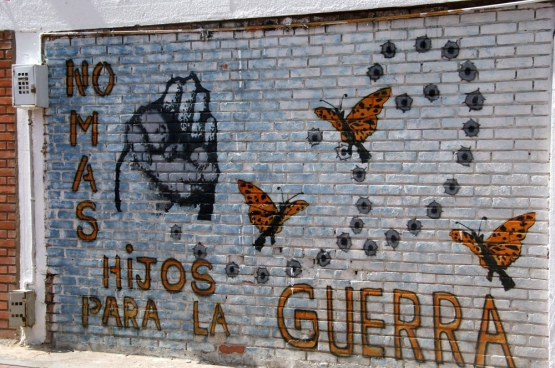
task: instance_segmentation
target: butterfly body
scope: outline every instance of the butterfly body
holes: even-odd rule
[[[391,88],[383,88],[365,97],[357,103],[349,114],[345,118],[345,112],[341,107],[336,107],[330,104],[333,108],[319,107],[314,110],[315,113],[320,119],[329,121],[341,134],[341,141],[348,143],[348,154],[352,155],[352,147],[356,146],[362,163],[366,163],[371,157],[370,152],[364,147],[363,143],[367,137],[373,134],[377,127],[377,116],[381,111],[385,102],[387,101],[391,93]]]
[[[480,265],[488,270],[487,278],[491,283],[494,273],[497,273],[503,286],[506,291],[512,289],[515,285],[514,280],[504,271],[515,261],[519,258],[521,251],[521,242],[525,237],[529,228],[535,223],[535,213],[531,212],[510,219],[496,229],[488,239],[484,240],[484,235],[471,229],[470,233],[462,230],[452,230],[449,235],[454,241],[461,242],[479,257]]]
[[[306,208],[309,204],[303,200],[298,200],[292,201],[292,198],[284,202],[280,203],[276,206],[269,196],[262,190],[253,184],[242,180],[238,180],[238,185],[240,192],[244,195],[245,201],[249,206],[249,218],[252,224],[256,226],[261,233],[254,243],[255,249],[260,251],[264,245],[267,237],[270,237],[271,245],[275,244],[275,234],[282,232],[283,225],[290,217]]]

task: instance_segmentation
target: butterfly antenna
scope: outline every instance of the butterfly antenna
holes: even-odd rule
[[[286,203],[284,201],[284,196],[283,191],[281,187],[277,187],[277,188],[281,193],[282,203]]]
[[[481,229],[482,223],[483,222],[485,221],[487,225],[487,218],[485,215],[483,218],[482,216],[482,220],[481,218],[479,229],[478,231],[479,235],[481,233]]]
[[[342,97],[339,108],[340,111],[344,110],[342,109],[342,105],[344,98],[348,97],[347,93],[346,95],[345,93]]]
[[[456,223],[455,221],[455,223],[460,225],[466,228],[471,231],[475,231],[466,225],[465,224],[461,224],[463,223],[457,221]]]
[[[329,105],[333,108],[336,109],[336,107],[330,103],[322,99],[318,100],[322,102],[323,102]]]
[[[304,194],[304,192],[299,192],[301,193],[298,193],[294,195],[288,199],[288,202],[291,201],[291,200],[299,195]]]

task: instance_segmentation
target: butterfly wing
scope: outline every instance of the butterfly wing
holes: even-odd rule
[[[348,137],[344,133],[344,128],[341,119],[337,113],[332,109],[324,107],[319,107],[314,110],[315,113],[320,119],[329,121],[341,134],[341,138],[343,142],[348,142]]]
[[[384,103],[389,99],[391,92],[391,88],[383,88],[365,97],[354,106],[351,112],[346,119],[346,124],[353,133],[356,141],[360,142],[365,141],[367,137],[375,132],[377,125],[377,115],[382,111]]]
[[[471,251],[479,257],[480,261],[480,265],[485,268],[487,268],[487,265],[484,259],[481,248],[474,237],[470,233],[460,230],[452,230],[449,235],[455,241],[463,244],[468,247]]]
[[[505,269],[519,257],[521,252],[521,241],[526,237],[528,230],[535,222],[536,216],[535,212],[531,212],[510,219],[493,231],[491,235],[484,243],[488,248],[496,262],[499,266]]]
[[[270,227],[278,213],[278,211],[275,205],[269,196],[263,191],[252,183],[241,180],[238,180],[238,185],[240,192],[244,195],[246,203],[250,206],[248,215],[251,222],[254,225],[262,232],[267,231]]]
[[[277,229],[275,233],[279,233],[282,229],[282,225],[292,216],[297,213],[305,209],[310,205],[305,201],[303,200],[296,200],[296,201],[289,203],[285,203],[285,208],[281,217],[278,223],[277,224]]]

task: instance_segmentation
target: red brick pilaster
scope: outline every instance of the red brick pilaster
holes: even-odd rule
[[[14,33],[10,31],[0,31],[0,337],[14,337],[20,330],[8,327],[8,292],[17,288],[18,273],[17,268],[18,240],[17,174],[16,155],[16,121],[15,110],[12,106],[11,99],[12,94],[11,81],[11,67],[15,57],[15,48]]]

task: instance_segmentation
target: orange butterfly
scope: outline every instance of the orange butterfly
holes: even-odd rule
[[[275,234],[281,232],[283,224],[293,215],[305,209],[309,205],[306,201],[302,200],[291,201],[296,195],[284,202],[279,203],[279,209],[267,194],[259,188],[253,184],[242,180],[238,180],[238,185],[240,192],[245,196],[245,201],[249,206],[249,218],[252,224],[256,226],[261,233],[254,243],[255,249],[260,251],[264,245],[267,237],[270,236],[272,246],[275,242]]]
[[[345,119],[345,113],[342,109],[341,103],[338,109],[324,100],[320,100],[329,104],[333,108],[319,107],[314,110],[315,113],[320,119],[329,121],[341,134],[342,141],[348,143],[348,154],[352,155],[352,145],[356,146],[362,163],[366,163],[372,156],[362,144],[368,136],[372,135],[376,129],[377,125],[377,116],[382,110],[384,104],[390,96],[391,92],[391,88],[383,88],[365,97],[355,105],[349,114]]]
[[[519,258],[521,251],[521,241],[526,237],[528,229],[535,223],[536,212],[531,212],[510,219],[493,231],[490,237],[484,241],[484,235],[480,233],[480,228],[477,233],[473,230],[461,224],[471,231],[470,233],[459,230],[452,230],[449,235],[454,241],[463,243],[466,246],[475,254],[479,257],[481,266],[488,269],[487,279],[491,282],[492,278],[494,272],[498,273],[500,280],[506,291],[516,286],[513,280],[504,270],[511,264]],[[484,216],[481,220],[488,220]]]

